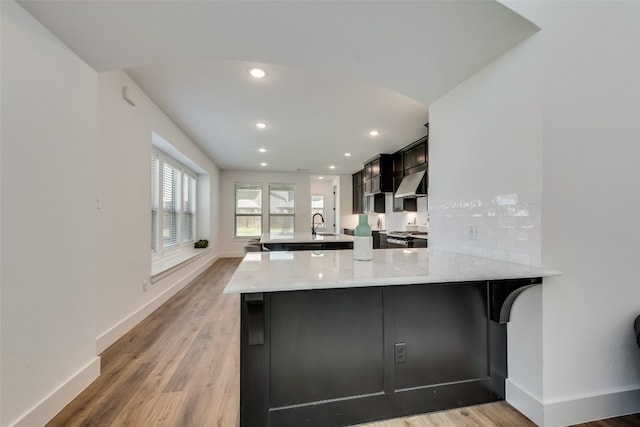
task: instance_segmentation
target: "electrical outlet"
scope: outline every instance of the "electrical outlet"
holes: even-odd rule
[[[405,343],[396,343],[395,346],[395,364],[400,364],[407,363],[407,344]]]
[[[148,286],[149,282],[146,280],[142,282],[142,284],[143,292],[147,292],[148,288]]]
[[[467,236],[469,240],[477,240],[477,226],[473,224],[469,224],[467,228]]]

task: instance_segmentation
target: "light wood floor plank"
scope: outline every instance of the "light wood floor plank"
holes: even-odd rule
[[[224,295],[222,292],[240,261],[237,257],[219,260],[209,269],[109,348],[102,355],[102,375],[48,423],[47,427],[237,427],[239,423],[239,295]],[[535,425],[504,401],[489,404],[366,424],[361,426],[372,427],[530,427]],[[581,427],[640,427],[640,415],[582,424]]]

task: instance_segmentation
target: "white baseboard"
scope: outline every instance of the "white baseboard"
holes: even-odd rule
[[[640,412],[640,389],[627,390],[575,399],[555,402],[545,404],[545,427],[566,426],[603,419],[633,414]]]
[[[517,409],[540,427],[563,427],[608,418],[640,413],[640,389],[633,389],[575,399],[550,402],[544,403],[508,379],[506,379],[506,401]]]
[[[214,255],[205,261],[200,266],[193,268],[184,268],[174,272],[168,277],[162,280],[175,280],[175,283],[134,312],[109,329],[98,336],[96,340],[96,351],[99,355],[107,348],[153,312],[213,264],[220,256]],[[189,267],[195,267],[197,260],[187,265]]]
[[[100,357],[95,357],[89,363],[30,410],[16,422],[12,425],[15,427],[29,427],[45,425],[49,421],[56,415],[81,392],[93,382],[100,374]]]
[[[505,382],[506,401],[532,421],[539,426],[544,426],[544,405],[540,400],[507,378]]]

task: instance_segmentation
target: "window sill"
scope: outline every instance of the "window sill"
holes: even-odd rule
[[[192,247],[188,247],[177,251],[172,255],[152,262],[150,283],[154,283],[164,278],[193,261],[197,258],[209,252],[210,248],[197,249]]]

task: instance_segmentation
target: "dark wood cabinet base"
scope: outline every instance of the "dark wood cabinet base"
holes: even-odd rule
[[[516,286],[511,280],[505,297],[495,290],[501,282],[474,282],[280,292],[242,295],[241,314],[241,427],[292,426],[342,426],[476,404],[504,399],[504,381],[507,375],[506,324],[493,319]],[[520,281],[519,286],[530,286],[531,279]]]

